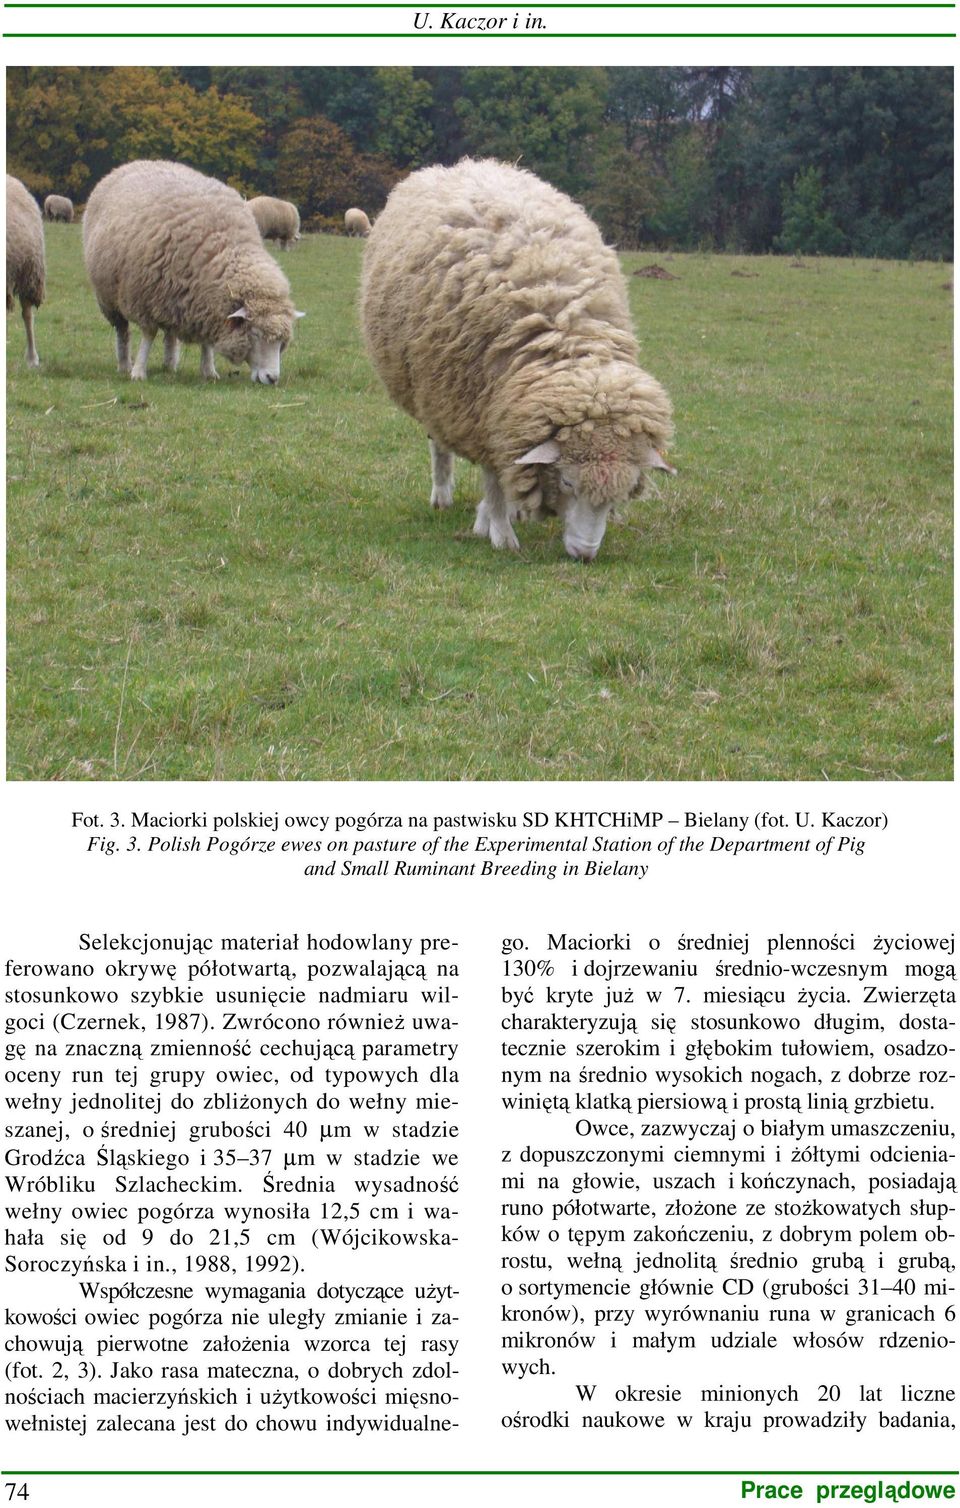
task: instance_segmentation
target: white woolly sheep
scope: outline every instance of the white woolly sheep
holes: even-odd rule
[[[281,250],[288,250],[292,245],[300,240],[300,217],[298,209],[293,203],[269,196],[259,196],[248,201],[248,207],[253,214],[263,239],[277,241]]]
[[[50,221],[57,221],[72,223],[74,218],[74,207],[72,201],[66,196],[51,194],[45,198],[43,208],[44,218]]]
[[[351,236],[355,235],[363,237],[369,236],[371,229],[371,222],[363,210],[356,207],[352,207],[346,210],[344,217],[344,224],[347,235]]]
[[[574,558],[592,560],[599,549],[611,508],[641,493],[650,469],[672,470],[661,455],[672,434],[670,401],[658,382],[639,367],[624,281],[617,259],[581,206],[528,172],[490,160],[463,160],[453,168],[433,167],[416,172],[394,188],[365,246],[361,301],[367,349],[391,397],[428,430],[432,465],[432,506],[449,507],[453,496],[453,453],[483,466],[485,489],[473,530],[497,548],[520,548],[511,519],[528,514],[562,516],[566,551]]]
[[[118,370],[134,379],[146,379],[148,354],[159,329],[164,331],[164,366],[176,371],[181,342],[201,344],[201,375],[216,379],[215,350],[236,365],[249,362],[253,381],[273,384],[279,379],[281,353],[289,342],[298,313],[294,310],[286,277],[264,247],[255,222],[239,192],[184,165],[162,161],[135,161],[113,170],[93,189],[83,219],[83,242],[87,271],[101,310],[116,332]],[[130,365],[129,322],[139,325],[142,339],[134,364]]]
[[[34,334],[34,311],[43,301],[45,289],[45,265],[43,224],[39,206],[19,179],[6,175],[6,307],[8,313],[14,311],[14,297],[19,299],[27,338],[26,365],[34,369],[40,365]]]

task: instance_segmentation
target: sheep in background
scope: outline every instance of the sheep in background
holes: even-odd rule
[[[44,217],[49,221],[57,221],[72,223],[74,218],[74,207],[72,201],[66,196],[51,194],[45,198],[43,208]]]
[[[146,379],[148,353],[159,329],[164,331],[164,366],[175,371],[182,342],[201,344],[201,375],[216,379],[215,350],[237,365],[249,363],[253,381],[273,384],[279,379],[281,353],[289,342],[298,313],[294,310],[286,277],[263,246],[257,226],[239,192],[184,165],[162,161],[135,161],[113,170],[93,189],[82,221],[85,265],[101,310],[116,331],[118,370],[134,379]],[[142,340],[132,368],[129,347],[129,322],[139,325]]]
[[[293,203],[269,196],[259,196],[248,201],[248,207],[253,214],[258,226],[261,236],[265,240],[276,240],[282,250],[288,250],[292,245],[300,240],[300,217],[298,209]]]
[[[434,508],[452,505],[453,452],[483,466],[485,489],[473,530],[497,548],[520,548],[511,519],[525,514],[562,516],[566,551],[574,558],[592,560],[599,550],[611,508],[641,494],[649,470],[672,470],[661,455],[672,434],[670,401],[659,383],[639,367],[624,281],[617,259],[581,206],[530,173],[495,161],[465,159],[453,168],[433,167],[416,172],[393,189],[365,247],[361,299],[362,319],[368,351],[391,397],[426,428],[430,442]]]
[[[345,230],[348,236],[357,235],[363,237],[369,236],[371,231],[371,223],[363,210],[352,206],[345,212],[344,219]]]
[[[14,311],[14,297],[19,299],[27,338],[26,365],[36,369],[41,364],[34,337],[34,311],[43,301],[45,289],[45,265],[43,224],[39,206],[21,181],[7,174],[6,181],[6,305],[8,313]]]

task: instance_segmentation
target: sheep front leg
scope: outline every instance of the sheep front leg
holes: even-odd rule
[[[215,364],[213,346],[204,343],[201,347],[201,376],[208,380],[218,380],[218,375]]]
[[[136,358],[130,375],[132,380],[147,380],[147,366],[150,350],[157,333],[155,329],[151,332],[141,326],[141,336]]]
[[[130,377],[132,366],[130,352],[129,323],[124,320],[115,324],[117,367],[120,375]]]
[[[443,449],[431,438],[429,442],[431,461],[432,489],[430,503],[434,509],[446,509],[452,506],[453,499],[453,457],[451,452]]]
[[[164,331],[164,356],[163,361],[164,369],[173,372],[177,371],[181,353],[181,345],[175,333],[171,331]]]
[[[26,333],[27,346],[26,351],[26,365],[30,368],[37,368],[41,365],[35,341],[34,328],[34,305],[28,302],[21,302],[21,311]]]
[[[494,549],[508,548],[519,552],[520,544],[511,523],[508,503],[500,485],[496,472],[484,466],[485,495],[478,507],[473,533],[488,538]]]

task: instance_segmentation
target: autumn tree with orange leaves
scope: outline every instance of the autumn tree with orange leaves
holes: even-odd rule
[[[137,68],[8,69],[8,169],[38,195],[56,190],[82,202],[98,181],[113,167],[137,158],[170,158],[227,181],[244,193],[254,190],[262,122],[242,97],[220,94],[214,86],[199,93],[175,77],[171,69]]]

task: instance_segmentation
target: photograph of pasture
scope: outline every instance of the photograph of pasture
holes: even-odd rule
[[[952,778],[952,71],[945,68],[302,68],[8,68],[7,306],[7,778],[17,780],[944,780]]]

